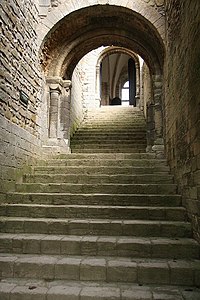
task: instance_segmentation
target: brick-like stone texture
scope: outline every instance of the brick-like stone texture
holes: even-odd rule
[[[2,34],[1,37],[1,74],[0,97],[0,198],[3,198],[3,193],[10,189],[14,189],[14,180],[19,176],[22,165],[30,163],[30,159],[39,154],[39,147],[40,143],[38,139],[40,137],[41,127],[40,123],[41,79],[37,48],[36,50],[37,40],[37,36],[36,27],[38,23],[38,11],[34,1],[23,1],[17,0],[9,1],[3,0],[0,2]],[[28,97],[28,103],[25,103],[20,96],[22,90]]]
[[[24,1],[23,6],[21,1],[17,0],[10,2],[11,1],[2,0],[0,4],[1,11],[2,33],[1,62],[1,74],[2,78],[1,82],[0,95],[1,99],[0,104],[0,114],[6,117],[7,119],[34,134],[38,134],[39,128],[37,112],[40,101],[40,90],[41,78],[38,65],[37,38],[36,28],[38,21],[38,11],[33,1]],[[20,99],[20,91],[26,93],[29,99],[27,104]]]
[[[27,165],[39,154],[40,145],[40,141],[33,135],[26,130],[8,120],[4,117],[0,115],[0,201],[4,199],[4,194],[9,190],[13,190],[15,186],[15,181],[20,180],[22,172],[22,166]]]
[[[79,63],[75,69],[73,73],[72,80],[71,100],[70,111],[70,135],[73,136],[80,124],[84,116],[85,110],[84,104],[83,101],[83,95],[84,75],[84,71],[81,67]]]
[[[200,3],[198,0],[190,1],[183,1],[179,0],[173,1],[167,0],[166,4],[167,26],[166,30],[167,34],[167,48],[165,82],[165,111],[166,133],[166,147],[168,160],[178,182],[183,198],[184,204],[187,208],[189,216],[192,222],[195,235],[200,241],[200,196],[198,188],[200,184],[199,169],[200,171],[200,104],[199,100],[200,88],[200,29],[199,23],[200,17]]]

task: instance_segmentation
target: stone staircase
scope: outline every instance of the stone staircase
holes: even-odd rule
[[[0,300],[99,300],[124,299],[161,300],[200,299],[200,245],[192,238],[191,225],[187,221],[186,211],[181,205],[181,196],[177,194],[177,189],[165,160],[156,158],[154,153],[145,153],[146,145],[145,121],[141,112],[131,107],[113,107],[104,107],[89,114],[72,140],[72,154],[63,154],[38,162],[29,174],[25,174],[22,183],[16,184],[16,192],[7,194],[6,201],[0,207],[0,224],[1,228],[0,243]]]

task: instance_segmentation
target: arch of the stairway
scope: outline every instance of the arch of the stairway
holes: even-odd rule
[[[101,91],[100,82],[100,66],[103,60],[108,56],[114,54],[125,54],[129,56],[134,60],[136,68],[136,86],[137,92],[136,96],[138,97],[140,93],[140,64],[139,59],[137,54],[130,50],[126,48],[121,47],[111,46],[112,47],[108,47],[101,52],[98,58],[96,66],[96,79],[95,88],[96,100],[100,102],[100,89]],[[120,79],[119,77],[117,84],[118,85],[119,85],[119,81]]]
[[[63,18],[49,31],[44,40],[41,47],[41,59],[47,79],[47,84],[50,88],[49,131],[49,137],[54,139],[59,138],[64,135],[59,133],[60,128],[65,126],[65,137],[68,130],[64,124],[60,125],[59,108],[64,106],[57,104],[60,98],[68,103],[66,106],[69,107],[70,103],[70,83],[74,69],[82,57],[91,51],[101,46],[115,46],[125,48],[141,56],[147,64],[150,70],[154,89],[154,95],[152,102],[154,105],[154,113],[155,119],[151,121],[156,124],[151,133],[155,135],[156,145],[163,143],[162,136],[162,128],[163,128],[161,95],[162,89],[162,78],[165,50],[163,41],[158,31],[151,22],[140,14],[132,10],[126,8],[110,5],[97,5],[75,11]],[[71,30],[69,33],[69,23]]]

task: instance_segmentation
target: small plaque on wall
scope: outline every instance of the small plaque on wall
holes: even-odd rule
[[[20,100],[24,105],[28,105],[29,97],[23,90],[20,90]]]

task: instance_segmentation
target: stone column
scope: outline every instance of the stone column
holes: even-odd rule
[[[64,80],[63,83],[63,94],[61,103],[61,107],[60,111],[61,119],[60,124],[61,122],[62,136],[65,140],[67,139],[69,144],[70,134],[70,112],[71,94],[71,86],[72,88],[71,80]]]
[[[100,106],[101,102],[100,104],[101,100],[100,93],[100,65],[96,66],[96,79],[95,92],[96,96],[95,99],[97,103],[97,106]]]
[[[163,130],[163,121],[162,102],[162,79],[160,75],[154,75],[153,77],[152,75],[153,83],[154,105],[154,112],[155,132],[155,137],[154,144],[152,148],[153,151],[155,151],[157,156],[159,157],[163,157],[164,155],[164,149]]]
[[[61,83],[61,79],[56,77],[51,77],[53,78],[47,78],[47,83],[49,86],[50,98],[49,117],[49,138],[57,138],[59,135],[59,116],[60,96],[62,89]]]
[[[146,152],[153,152],[152,148],[154,144],[155,136],[155,131],[154,114],[154,106],[153,104],[149,102],[146,107],[146,113],[147,131],[147,145]]]
[[[69,136],[68,138],[70,119],[70,93],[71,81],[63,81],[61,77],[47,77],[46,82],[49,87],[50,98],[49,105],[49,138],[46,143],[43,147],[47,153],[66,153],[70,152],[69,145]]]

